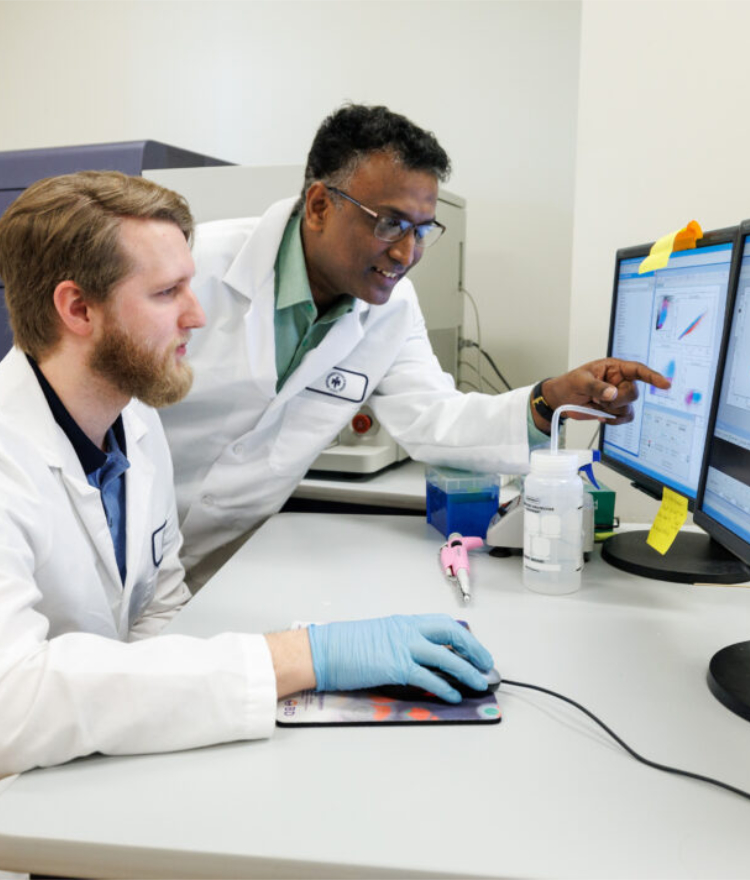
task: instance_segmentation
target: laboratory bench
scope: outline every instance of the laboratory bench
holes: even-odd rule
[[[498,691],[501,724],[278,728],[271,740],[233,743],[179,753],[123,757],[96,756],[21,775],[0,791],[0,868],[79,877],[344,877],[713,878],[746,877],[750,863],[750,802],[707,784],[657,771],[638,763],[580,711],[547,695],[503,683]],[[750,789],[750,725],[717,702],[706,685],[706,665],[716,649],[750,636],[750,590],[745,586],[691,586],[643,579],[608,567],[597,552],[585,566],[580,591],[559,597],[534,594],[523,588],[520,558],[496,559],[481,551],[472,554],[473,601],[465,605],[440,570],[437,553],[443,538],[420,517],[283,513],[269,520],[169,625],[169,632],[206,637],[226,630],[269,631],[287,627],[294,621],[324,621],[401,613],[444,612],[467,621],[478,638],[489,648],[504,679],[546,687],[584,704],[643,756]]]

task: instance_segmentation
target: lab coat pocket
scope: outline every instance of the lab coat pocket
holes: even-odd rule
[[[357,412],[360,404],[350,401],[305,390],[289,401],[286,405],[280,427],[270,449],[269,462],[271,470],[278,474],[288,475],[306,471],[319,454]]]
[[[158,569],[163,559],[164,551],[164,537],[165,537],[167,521],[165,520],[163,524],[154,531],[151,538],[152,552],[152,559],[154,566]]]

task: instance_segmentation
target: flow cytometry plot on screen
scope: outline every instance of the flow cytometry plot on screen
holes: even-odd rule
[[[666,400],[670,400],[674,398],[675,384],[675,379],[677,368],[676,359],[672,358],[665,362],[658,362],[660,367],[657,367],[663,376],[669,380],[673,384],[667,389],[659,389],[652,385],[649,386],[651,396]]]
[[[692,321],[688,325],[679,335],[677,339],[681,340],[687,336],[692,333],[698,328],[708,312],[705,311],[699,315]]]
[[[648,400],[653,404],[696,416],[702,415],[707,403],[712,377],[703,359],[692,357],[692,351],[686,351],[671,357],[666,361],[656,361],[657,367],[663,375],[671,381],[671,388],[663,390],[651,386]],[[677,347],[672,345],[664,348],[663,356],[668,356],[668,351]]]
[[[655,330],[660,330],[663,328],[669,314],[670,308],[674,297],[667,295],[660,298],[657,312],[655,326]]]
[[[695,348],[704,348],[708,354],[712,346],[715,329],[718,298],[718,290],[711,285],[675,293],[663,294],[657,297],[653,305],[651,348],[672,344],[678,344]]]

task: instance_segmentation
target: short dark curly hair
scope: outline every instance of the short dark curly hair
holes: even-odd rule
[[[393,112],[384,106],[370,106],[358,104],[346,104],[327,117],[317,131],[308,156],[302,193],[295,207],[296,212],[302,208],[307,191],[313,182],[320,180],[343,189],[361,162],[374,152],[389,152],[408,169],[432,173],[442,182],[448,179],[451,169],[449,157],[432,132],[423,130],[402,115]]]

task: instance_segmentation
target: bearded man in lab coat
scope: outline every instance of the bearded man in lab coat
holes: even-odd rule
[[[445,615],[404,616],[330,624],[268,635],[226,633],[204,640],[160,633],[189,597],[182,566],[169,451],[155,407],[175,402],[187,392],[193,378],[185,357],[191,331],[203,325],[205,316],[191,289],[194,265],[189,246],[193,220],[183,198],[150,182],[113,172],[84,172],[34,183],[0,218],[0,267],[15,344],[0,366],[0,776],[61,762],[96,751],[112,754],[168,751],[272,734],[278,698],[304,688],[342,690],[386,683],[418,684],[456,703],[461,695],[424,667],[441,667],[475,688],[487,688],[478,670],[491,668],[492,656],[462,627]]]
[[[198,378],[184,402],[161,412],[174,461],[178,507],[185,544],[183,559],[195,589],[262,520],[280,509],[320,453],[367,401],[384,427],[411,456],[420,461],[482,471],[511,473],[527,471],[530,445],[547,443],[552,410],[562,403],[589,404],[627,421],[639,379],[668,388],[662,376],[639,364],[610,359],[593,362],[562,376],[497,396],[459,393],[433,354],[413,286],[405,276],[442,233],[435,215],[439,183],[449,176],[449,159],[433,135],[384,107],[349,105],[332,114],[321,125],[309,153],[302,196],[274,204],[262,218],[220,221],[199,225],[194,253],[197,267],[195,289],[208,317],[208,331],[197,335],[192,352]]]

